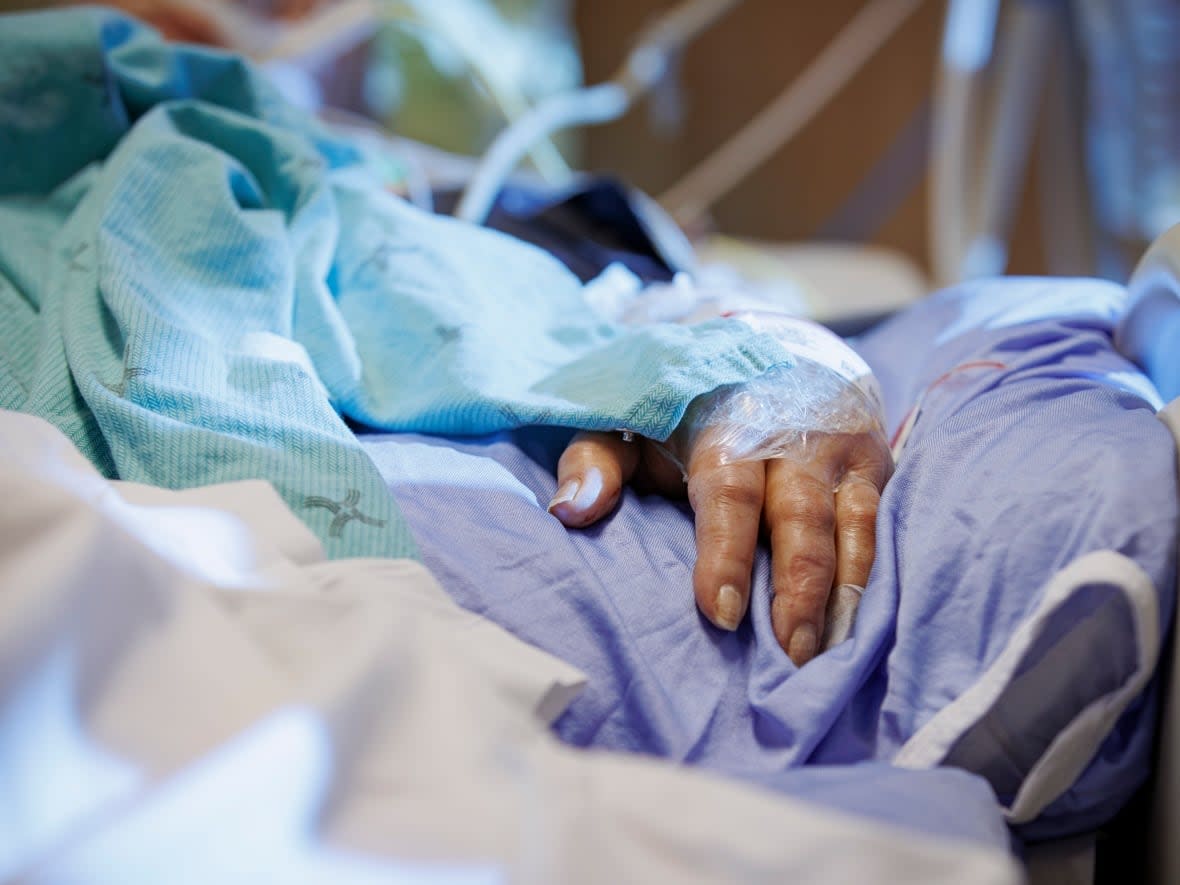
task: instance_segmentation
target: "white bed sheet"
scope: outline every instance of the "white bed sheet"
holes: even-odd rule
[[[1017,882],[1021,872],[1004,850],[890,827],[651,760],[567,749],[546,728],[580,684],[580,673],[453,604],[421,565],[403,560],[321,561],[317,542],[264,483],[243,483],[178,493],[107,483],[54,429],[35,418],[0,412],[0,680],[0,879],[36,882],[367,882],[792,881]]]

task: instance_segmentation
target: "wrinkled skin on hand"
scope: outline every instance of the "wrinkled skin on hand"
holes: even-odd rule
[[[587,527],[613,511],[624,485],[630,482],[642,490],[687,497],[695,514],[697,557],[693,579],[695,599],[702,613],[720,629],[735,630],[748,610],[755,550],[761,532],[770,542],[774,591],[771,618],[776,639],[796,665],[802,666],[819,652],[829,594],[840,584],[866,585],[874,557],[876,516],[881,493],[894,465],[884,436],[876,429],[855,433],[801,433],[784,456],[766,460],[728,460],[722,447],[710,446],[707,436],[697,441],[686,476],[655,442],[641,439],[626,443],[619,434],[584,432],[574,436],[558,464],[558,491],[548,509],[568,527]]]

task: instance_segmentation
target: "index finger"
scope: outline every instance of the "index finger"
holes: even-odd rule
[[[714,625],[727,630],[736,630],[748,607],[751,579],[762,513],[765,483],[765,468],[762,462],[721,464],[705,459],[696,459],[689,470],[688,496],[695,513],[697,546],[697,559],[693,575],[694,592],[699,608]]]

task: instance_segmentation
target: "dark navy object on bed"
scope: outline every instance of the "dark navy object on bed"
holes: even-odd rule
[[[590,530],[569,532],[543,510],[555,487],[553,470],[566,434],[538,429],[468,441],[399,435],[365,437],[365,446],[391,485],[430,568],[459,602],[586,671],[590,684],[555,727],[572,744],[652,753],[788,790],[792,768],[886,761],[911,768],[962,767],[987,779],[1021,836],[1039,838],[1088,830],[1112,816],[1148,773],[1153,706],[1149,680],[1172,611],[1178,512],[1172,436],[1155,416],[1156,394],[1143,377],[1111,348],[1110,333],[1125,303],[1122,288],[1094,281],[1006,280],[967,286],[939,294],[870,333],[857,345],[883,383],[890,427],[904,444],[879,512],[877,557],[852,638],[798,670],[776,644],[770,627],[767,555],[757,559],[750,617],[735,634],[717,632],[695,611],[692,594],[693,526],[686,504],[626,492],[616,514]]]
[[[592,280],[612,264],[620,264],[645,282],[669,282],[680,268],[672,255],[663,254],[644,217],[640,196],[613,179],[599,177],[581,181],[573,187],[557,191],[514,184],[503,188],[484,225],[537,246],[555,257],[584,282]],[[459,201],[459,192],[447,191],[434,193],[434,211],[450,215]]]

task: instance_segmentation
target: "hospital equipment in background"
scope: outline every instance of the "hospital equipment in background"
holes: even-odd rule
[[[931,279],[936,285],[1005,272],[1028,169],[1036,161],[1045,270],[1060,275],[1096,274],[1125,281],[1141,250],[1180,217],[1180,3],[1176,0],[948,0],[934,82],[930,139],[928,229]],[[682,0],[641,32],[616,74],[600,84],[558,92],[530,102],[501,70],[481,42],[463,38],[445,12],[456,4],[423,3],[418,0],[353,0],[327,5],[302,22],[278,24],[262,20],[222,0],[198,4],[243,53],[278,66],[293,59],[328,59],[365,40],[389,20],[424,30],[453,43],[506,123],[470,179],[455,214],[478,223],[485,218],[499,190],[526,155],[543,181],[556,187],[571,180],[574,173],[552,140],[562,130],[614,121],[651,93],[674,90],[675,60],[693,41],[742,4],[742,0]],[[802,129],[921,6],[921,0],[869,0],[797,79],[752,120],[659,197],[658,202],[679,224],[691,224]],[[495,42],[491,15],[476,31]]]
[[[1037,143],[1042,227],[1048,273],[1095,274],[1125,281],[1144,247],[1180,219],[1180,3],[1170,0],[1027,0],[1000,5],[999,0],[950,0],[941,52],[934,122],[930,232],[933,272],[938,282],[1003,273],[1026,167]]]
[[[934,282],[943,284],[1006,272],[1011,238],[1028,167],[1036,145],[1046,271],[1063,275],[1096,274],[1125,281],[1141,249],[1180,219],[1180,4],[1173,0],[1009,0],[949,0],[940,51],[931,136],[930,252]],[[678,222],[690,225],[807,124],[918,8],[920,0],[875,0],[866,5],[793,83],[742,129],[658,198]],[[668,71],[670,58],[737,4],[732,0],[688,0],[667,14],[642,36],[619,72],[604,84],[548,99],[507,128],[480,165],[456,213],[477,223],[486,216],[495,194],[531,143],[562,127],[606,122],[621,116]]]

